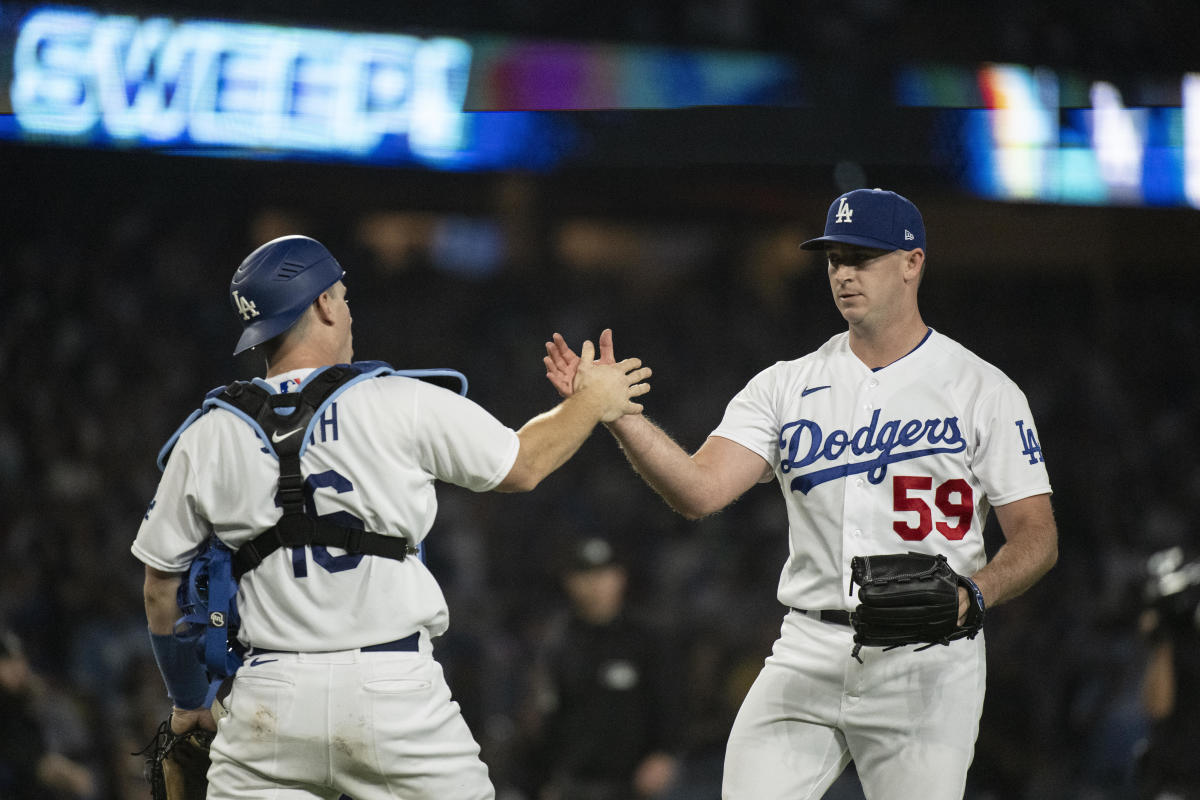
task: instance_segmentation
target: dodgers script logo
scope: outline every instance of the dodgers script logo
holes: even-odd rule
[[[820,462],[835,462],[843,456],[848,448],[854,456],[867,456],[861,461],[815,469],[793,478],[790,483],[790,489],[806,494],[817,485],[853,474],[866,473],[872,484],[884,481],[889,464],[936,454],[957,453],[966,449],[966,442],[960,430],[957,417],[923,420],[889,420],[880,424],[880,410],[876,409],[868,424],[851,433],[840,429],[831,430],[826,436],[816,421],[803,419],[788,423],[781,427],[779,445],[784,452],[781,469],[785,473],[811,466]]]

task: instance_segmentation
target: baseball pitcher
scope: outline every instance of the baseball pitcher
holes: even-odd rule
[[[825,252],[832,299],[849,326],[812,353],[762,370],[731,400],[719,425],[698,450],[690,455],[643,415],[625,417],[608,424],[636,471],[675,509],[690,519],[718,512],[758,482],[775,480],[787,505],[789,552],[778,583],[777,599],[788,609],[771,655],[745,698],[728,739],[722,793],[725,800],[798,800],[821,797],[852,759],[871,800],[947,800],[961,798],[974,748],[985,690],[984,612],[1024,592],[1057,560],[1057,533],[1049,498],[1051,489],[1034,421],[1024,394],[1001,371],[925,324],[917,306],[925,262],[925,227],[915,204],[892,191],[858,189],[839,196],[828,209],[824,235],[801,246]],[[565,397],[582,361],[557,333],[547,345],[547,377]],[[982,533],[989,512],[994,509],[1006,540],[988,563]],[[606,330],[600,340],[601,362],[612,363],[612,334]]]

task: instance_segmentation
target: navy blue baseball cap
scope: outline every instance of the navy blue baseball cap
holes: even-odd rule
[[[306,236],[292,235],[277,238],[262,245],[246,257],[233,276],[230,287],[231,301],[242,322],[244,328],[233,355],[270,340],[292,327],[308,307],[324,292],[344,277],[344,270],[329,251],[319,242]]]
[[[826,250],[833,242],[892,250],[911,250],[925,247],[925,231],[922,218],[916,206],[906,198],[894,192],[881,189],[857,189],[839,196],[829,207],[823,236],[804,242],[800,248],[808,250]]]

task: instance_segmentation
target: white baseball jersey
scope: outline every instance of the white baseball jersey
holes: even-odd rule
[[[1052,491],[1027,400],[1017,386],[997,369],[952,340],[931,330],[923,342],[908,355],[879,370],[868,369],[850,350],[848,331],[835,336],[814,352],[797,360],[777,363],[758,374],[732,400],[713,435],[733,440],[758,454],[771,465],[785,497],[789,522],[789,555],[779,580],[778,599],[787,607],[811,609],[852,609],[856,604],[849,590],[849,563],[854,556],[911,551],[945,554],[954,571],[970,576],[986,563],[982,532],[990,507]]]
[[[435,479],[478,491],[492,490],[506,475],[517,457],[519,441],[515,433],[473,402],[449,391],[409,377],[387,376],[363,380],[348,387],[323,411],[301,460],[308,510],[345,524],[348,515],[360,520],[368,531],[405,537],[415,545],[424,539],[436,516]],[[350,649],[394,640],[423,629],[434,637],[446,631],[449,613],[441,589],[421,560],[349,555],[335,548],[281,548],[240,579],[237,601],[242,620],[240,641],[254,647],[303,652]],[[167,573],[184,571],[212,532],[234,549],[276,524],[282,513],[275,501],[280,468],[247,422],[219,407],[200,417],[182,433],[166,466],[156,494],[131,548],[136,558]],[[270,379],[283,390],[294,389],[312,370],[302,368]]]

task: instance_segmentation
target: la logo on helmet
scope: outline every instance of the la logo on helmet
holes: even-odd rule
[[[242,296],[235,289],[232,294],[237,311],[241,316],[244,321],[254,317],[261,315],[257,309],[255,303]]]

